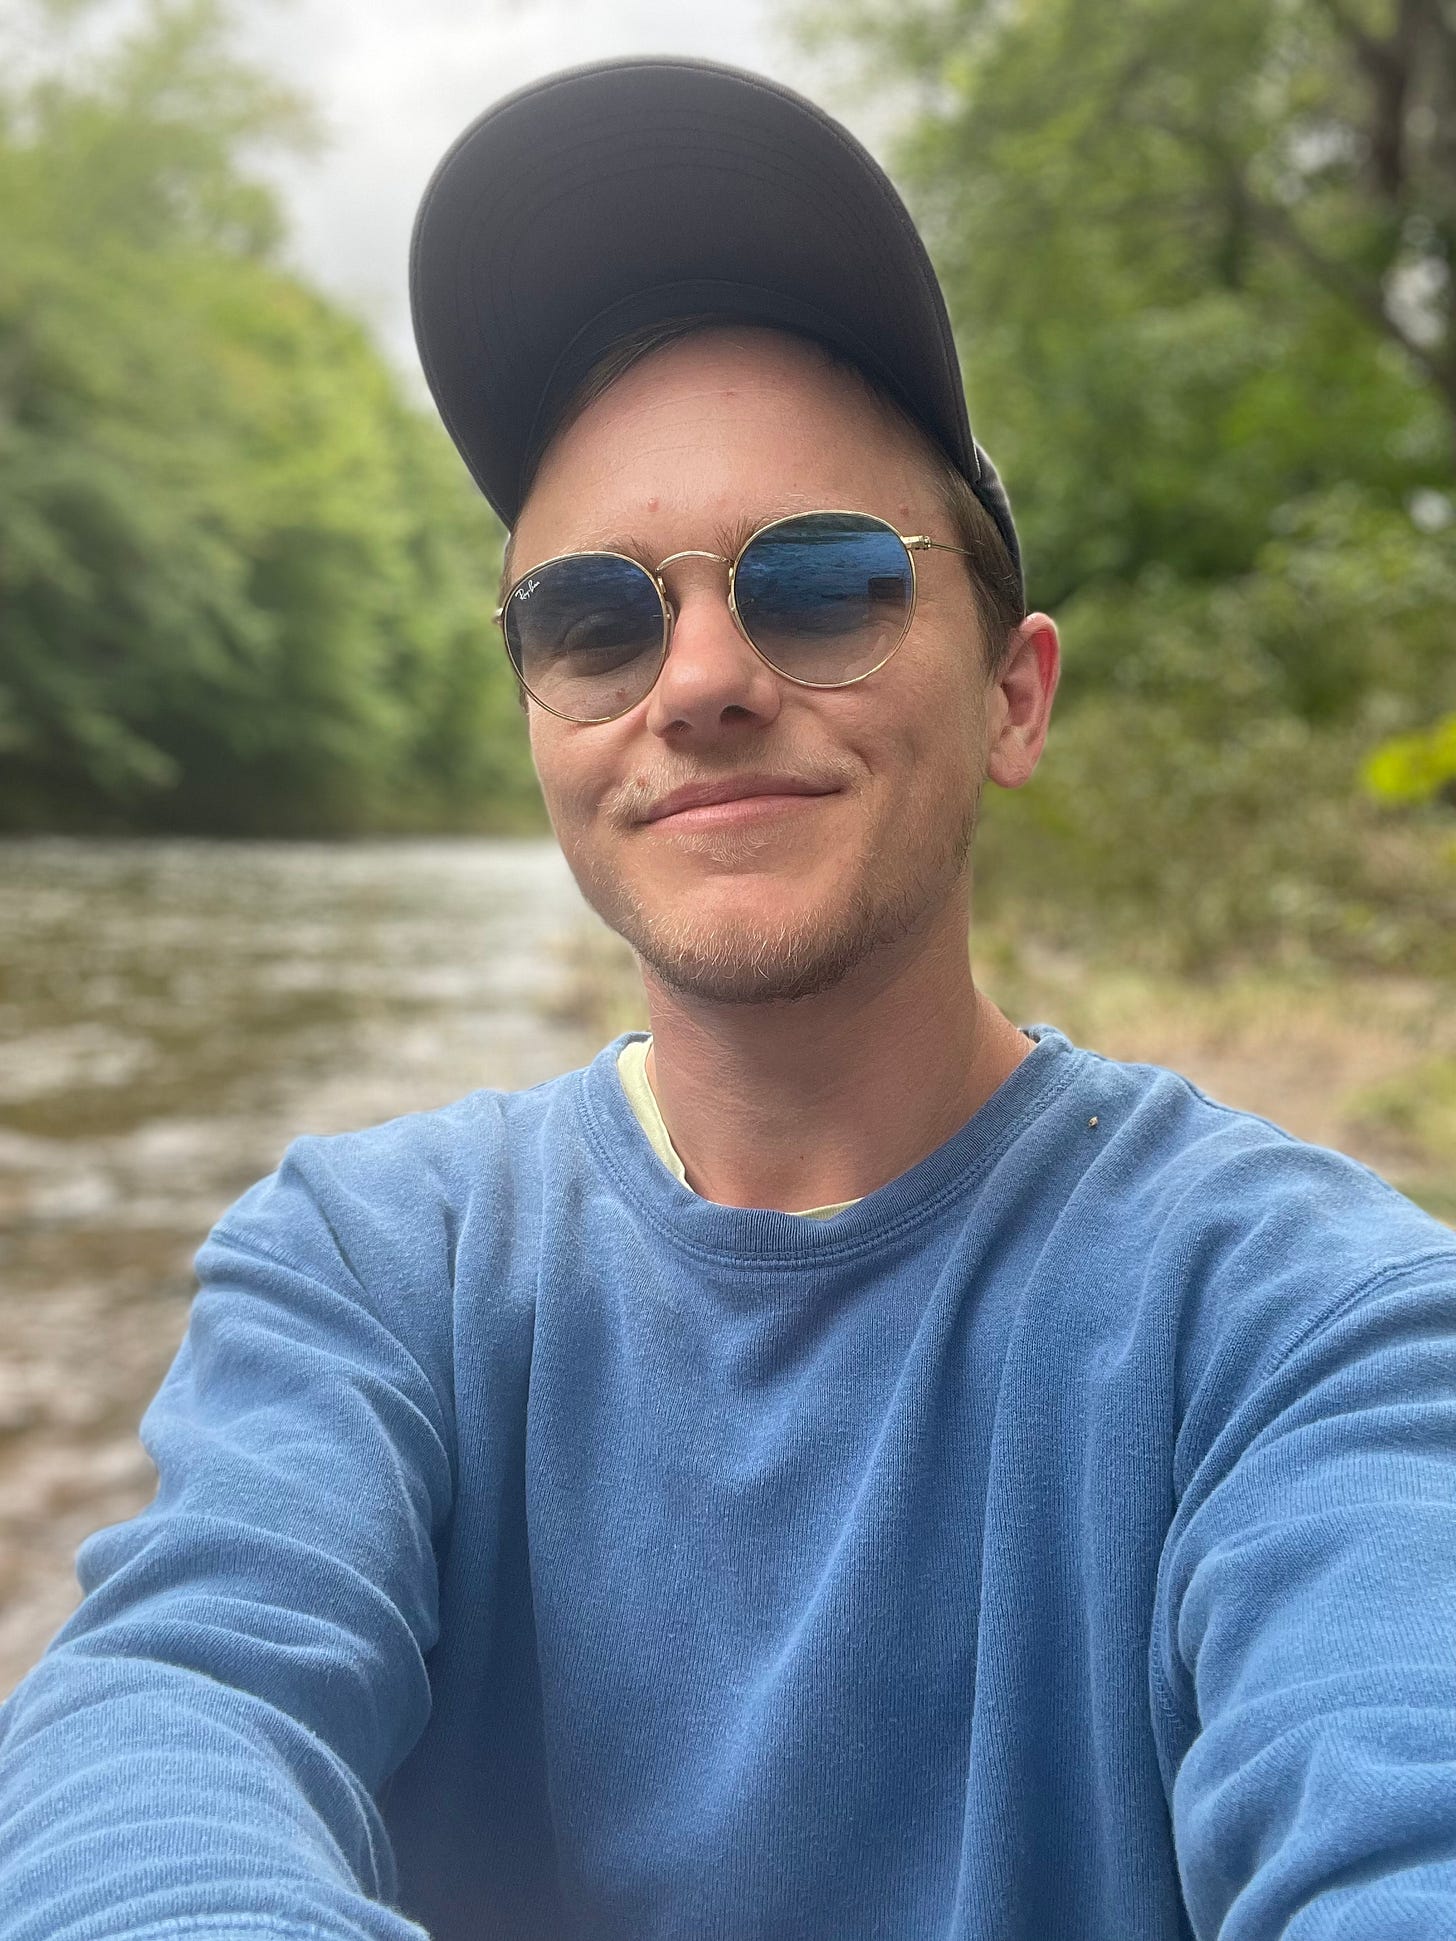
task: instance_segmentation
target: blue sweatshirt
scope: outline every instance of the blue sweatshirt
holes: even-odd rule
[[[1442,1941],[1456,1930],[1456,1238],[1359,1166],[1216,1104],[1168,1071],[1106,1061],[1042,1027],[1036,1048],[967,1126],[907,1174],[825,1222],[701,1201],[659,1164],[620,1089],[612,1045],[583,1073],[335,1138],[302,1140],[224,1216],[197,1256],[201,1286],[185,1343],[143,1426],[161,1478],[153,1506],[82,1548],[83,1606],[0,1715],[0,1934],[4,1941],[487,1941],[1082,1941]]]

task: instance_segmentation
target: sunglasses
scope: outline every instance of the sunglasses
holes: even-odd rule
[[[515,581],[496,613],[514,669],[528,695],[550,713],[573,723],[606,723],[630,711],[649,694],[666,660],[675,612],[661,577],[663,567],[684,556],[716,559],[728,566],[728,605],[740,635],[767,666],[799,686],[830,689],[855,684],[884,666],[907,636],[916,605],[915,551],[966,551],[922,535],[903,535],[874,515],[850,511],[814,511],[776,519],[754,531],[734,558],[696,550],[672,554],[653,570],[616,551],[585,551],[549,558]]]

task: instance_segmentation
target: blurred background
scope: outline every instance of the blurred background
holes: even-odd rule
[[[488,101],[569,59],[648,51],[701,53],[773,74],[833,107],[888,165],[921,221],[951,300],[976,430],[1010,485],[1036,604],[1061,620],[1067,668],[1047,760],[1028,791],[989,802],[980,839],[976,953],[981,982],[1022,1023],[1044,1018],[1107,1054],[1174,1065],[1222,1098],[1360,1157],[1448,1222],[1456,1213],[1456,25],[1437,0],[843,0],[791,10],[697,0],[413,0],[0,0],[0,1692],[25,1670],[72,1602],[76,1542],[146,1501],[151,1475],[134,1430],[184,1328],[193,1252],[216,1215],[302,1131],[330,1131],[572,1067],[639,1015],[629,960],[585,911],[546,833],[493,611],[502,537],[428,408],[408,334],[405,259],[413,210],[438,155]]]

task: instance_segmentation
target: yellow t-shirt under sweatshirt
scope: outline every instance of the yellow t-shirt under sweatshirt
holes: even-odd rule
[[[652,1043],[649,1037],[630,1039],[618,1055],[617,1069],[624,1092],[648,1140],[657,1156],[681,1184],[688,1186],[682,1162],[672,1144],[647,1075],[646,1060]],[[857,1202],[852,1199],[841,1203],[794,1211],[802,1217],[828,1219]]]

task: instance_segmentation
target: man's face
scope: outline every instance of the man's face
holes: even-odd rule
[[[950,915],[964,925],[969,897],[969,855],[987,743],[985,652],[964,562],[950,552],[916,554],[919,598],[911,630],[892,660],[858,685],[836,689],[799,688],[761,662],[736,630],[726,602],[727,568],[712,559],[681,558],[662,574],[677,612],[667,659],[652,693],[625,716],[604,724],[569,724],[530,704],[532,750],[554,830],[585,897],[668,987],[718,1003],[798,998],[831,987],[876,952],[903,943]],[[596,548],[625,552],[652,567],[676,552],[702,548],[733,557],[754,528],[791,512],[843,508],[876,514],[901,531],[954,540],[918,441],[881,411],[855,380],[788,337],[750,328],[700,333],[642,359],[558,438],[548,452],[513,535],[514,574],[562,552]],[[661,813],[668,797],[687,788],[731,798]]]

